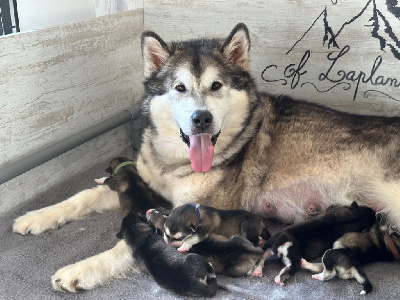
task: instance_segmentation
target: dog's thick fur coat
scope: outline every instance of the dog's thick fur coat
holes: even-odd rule
[[[145,81],[144,86],[143,111],[149,122],[143,136],[143,141],[137,161],[138,172],[145,185],[176,206],[191,202],[199,203],[223,209],[244,209],[289,222],[300,222],[319,214],[333,203],[348,205],[354,200],[388,214],[390,223],[400,226],[400,118],[351,115],[310,103],[259,93],[248,70],[250,43],[247,27],[239,23],[226,39],[202,39],[168,44],[153,32],[145,32],[142,36]],[[15,221],[13,231],[22,234],[39,234],[91,213],[118,208],[118,194],[105,186],[99,186],[80,193],[56,205],[28,213]],[[129,247],[122,240],[118,245],[118,251],[110,249],[111,258],[106,263],[98,263],[105,253],[60,269],[53,277],[53,286],[59,290],[78,291],[74,282],[80,282],[79,288],[90,289],[131,271],[135,264],[128,259]],[[112,258],[115,268],[110,268]],[[97,272],[92,272],[94,264]]]

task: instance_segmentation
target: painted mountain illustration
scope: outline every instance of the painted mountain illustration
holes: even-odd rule
[[[368,24],[363,25],[370,28],[371,38],[375,39],[379,44],[380,50],[387,52],[391,52],[394,57],[400,60],[400,0],[368,0],[364,6],[361,6],[359,12],[345,22],[339,27],[331,27],[329,20],[329,10],[326,6],[325,8],[303,35],[292,47],[286,54],[292,51],[295,46],[302,40],[313,27],[317,21],[322,19],[324,26],[323,45],[329,48],[334,47],[340,49],[340,36],[346,28],[363,15],[371,15]],[[340,5],[337,0],[331,3],[335,5]],[[356,5],[362,1],[355,1]]]

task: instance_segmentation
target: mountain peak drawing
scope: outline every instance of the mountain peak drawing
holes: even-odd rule
[[[297,44],[302,40],[313,27],[318,20],[323,19],[324,33],[322,40],[323,46],[329,48],[334,47],[340,49],[340,36],[343,30],[362,16],[368,14],[372,16],[369,19],[369,23],[364,25],[366,27],[370,27],[371,35],[372,38],[376,39],[379,44],[380,50],[385,52],[389,50],[395,58],[400,60],[400,0],[368,0],[365,5],[361,7],[359,12],[351,18],[343,23],[339,28],[332,28],[329,21],[329,8],[325,7],[324,9],[303,35],[292,47],[286,54],[292,51]],[[341,5],[336,1],[332,1],[332,5]],[[362,1],[356,1],[359,3]]]

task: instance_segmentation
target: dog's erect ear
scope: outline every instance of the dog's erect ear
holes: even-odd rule
[[[353,201],[351,205],[352,208],[357,208],[358,207],[358,203],[355,201]]]
[[[142,46],[142,53],[144,64],[144,73],[145,77],[149,77],[152,74],[158,72],[162,67],[165,63],[170,54],[168,50],[167,44],[155,33],[150,31],[147,31],[142,34],[141,42]]]
[[[249,33],[247,28],[245,24],[239,23],[231,32],[222,49],[223,54],[228,58],[228,60],[244,69],[244,70],[248,70],[249,66],[249,58],[250,42]]]

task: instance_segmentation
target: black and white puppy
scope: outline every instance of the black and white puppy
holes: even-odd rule
[[[372,285],[370,281],[362,268],[366,263],[380,261],[389,261],[400,260],[400,236],[397,232],[385,225],[377,222],[367,232],[353,232],[347,233],[341,237],[333,244],[333,248],[326,251],[322,259],[322,263],[310,263],[304,260],[302,263],[303,267],[311,271],[322,273],[312,275],[312,278],[323,281],[328,280],[337,275],[339,278],[346,279],[354,278],[361,284],[363,288],[360,294],[366,294],[372,291]]]
[[[106,171],[111,175],[108,177],[103,177],[95,180],[96,183],[101,184],[108,185],[110,189],[118,192],[121,212],[123,217],[132,212],[144,214],[147,210],[153,207],[163,206],[166,207],[171,207],[171,203],[164,199],[159,195],[155,195],[148,186],[137,173],[136,163],[133,161],[125,157],[117,157],[112,159]]]
[[[364,206],[359,206],[355,201],[349,206],[329,206],[323,216],[298,224],[288,226],[282,231],[274,235],[264,244],[263,249],[266,250],[265,255],[265,260],[274,255],[280,257],[285,266],[275,278],[275,284],[284,285],[284,281],[289,277],[295,274],[301,267],[302,258],[309,261],[322,256],[325,251],[332,247],[333,243],[344,234],[348,232],[360,232],[369,229],[374,223],[376,219],[374,211],[368,207]]]
[[[165,243],[160,235],[156,234],[150,224],[146,223],[146,218],[136,214],[129,214],[123,220],[120,234],[130,246],[132,250],[132,254],[142,272],[145,272],[152,276],[157,283],[162,287],[183,296],[194,296],[211,297],[215,295],[217,291],[217,283],[214,268],[201,256],[193,253],[183,254],[179,252],[173,247]]]
[[[189,251],[201,255],[213,265],[216,273],[234,277],[247,275],[260,276],[262,275],[262,269],[255,269],[259,262],[263,257],[264,252],[260,247],[256,247],[248,240],[241,236],[234,236],[231,238],[227,238],[223,236],[214,234],[210,234],[206,239],[194,245]],[[150,209],[146,214],[147,222],[151,224],[155,229],[157,233],[164,234],[164,224],[170,212],[168,209],[160,208],[156,209]]]
[[[267,229],[266,220],[260,216],[244,210],[222,210],[207,206],[201,205],[187,204],[178,207],[174,209],[164,223],[165,228],[164,237],[166,242],[178,247],[178,251],[182,252],[186,252],[194,245],[204,240],[212,233],[229,238],[235,235],[240,235],[250,241],[256,246],[260,246],[262,242],[262,238],[266,240],[271,236]]]

